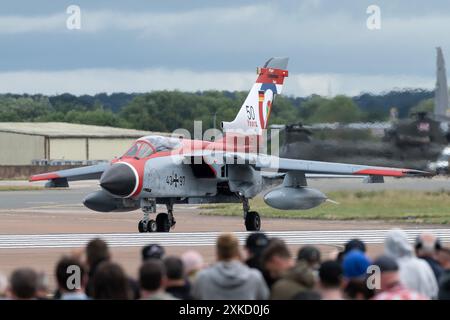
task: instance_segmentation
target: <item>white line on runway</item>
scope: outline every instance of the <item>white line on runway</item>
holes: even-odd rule
[[[129,247],[142,246],[152,243],[156,243],[166,246],[212,246],[221,232],[196,232],[192,233],[120,233],[98,234],[49,234],[31,235],[0,235],[0,249],[52,248],[64,248],[81,247],[85,246],[88,241],[94,238],[103,238],[111,247]],[[368,243],[383,243],[387,230],[340,230],[318,231],[283,231],[265,232],[270,237],[277,237],[283,239],[289,244],[295,244],[299,245],[308,244],[343,244],[350,239],[354,238],[358,238]],[[450,229],[407,229],[405,231],[412,242],[418,234],[426,231],[434,234],[440,238],[442,242],[450,242]],[[242,244],[250,233],[248,232],[234,232]]]

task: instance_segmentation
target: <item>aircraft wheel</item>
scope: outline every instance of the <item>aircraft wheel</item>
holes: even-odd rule
[[[157,232],[169,232],[170,230],[171,225],[168,214],[166,213],[159,213],[156,218],[156,222]]]
[[[143,220],[140,220],[138,224],[138,230],[141,234],[142,233],[147,231],[146,228],[145,224]]]
[[[258,213],[254,211],[251,211],[246,214],[245,222],[246,230],[249,231],[259,231],[261,226],[261,221],[260,217]]]
[[[157,232],[157,225],[155,221],[153,220],[149,220],[147,223],[147,232]]]

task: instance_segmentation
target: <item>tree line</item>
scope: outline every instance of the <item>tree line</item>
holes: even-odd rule
[[[5,94],[0,95],[0,122],[65,122],[131,128],[143,130],[170,132],[178,128],[193,129],[193,120],[202,120],[204,128],[214,127],[213,120],[217,119],[216,127],[222,121],[229,121],[233,119],[248,93],[246,92],[213,91],[193,92],[167,91],[154,91],[149,93],[136,94],[121,93],[74,96],[70,94],[63,94],[54,96]],[[430,109],[430,100],[433,96],[433,92],[424,90],[407,90],[403,91],[394,91],[377,95],[365,94],[354,97],[340,95],[330,98],[314,95],[307,97],[280,96],[276,98],[272,111],[270,123],[275,124],[334,122],[348,123],[361,121],[366,122],[383,121],[389,119],[389,111],[393,106],[398,109],[400,117],[407,117],[409,112],[425,105]]]

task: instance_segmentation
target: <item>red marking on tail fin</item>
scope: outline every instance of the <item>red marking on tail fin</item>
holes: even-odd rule
[[[258,68],[259,75],[256,81],[258,83],[266,83],[283,84],[284,80],[284,78],[288,76],[288,72],[289,71],[280,69],[264,68]]]

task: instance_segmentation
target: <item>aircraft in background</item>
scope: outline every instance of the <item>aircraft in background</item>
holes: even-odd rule
[[[173,208],[176,203],[209,203],[242,202],[245,226],[248,231],[256,231],[261,229],[261,220],[258,213],[250,210],[249,200],[273,184],[278,182],[278,186],[265,193],[264,200],[269,206],[279,209],[307,209],[315,207],[327,200],[327,196],[318,190],[307,187],[307,178],[312,176],[327,178],[347,176],[357,176],[368,177],[370,182],[383,182],[383,176],[403,177],[428,175],[427,172],[415,170],[290,159],[259,153],[259,146],[263,141],[263,133],[267,126],[275,96],[281,93],[284,81],[288,74],[287,68],[288,58],[270,58],[263,67],[257,69],[257,78],[233,122],[223,122],[222,126],[224,133],[223,137],[214,141],[193,140],[174,137],[148,136],[138,139],[124,155],[108,164],[102,164],[35,175],[29,181],[49,180],[50,186],[68,186],[68,181],[91,179],[100,179],[101,190],[88,195],[84,200],[84,205],[93,210],[102,212],[142,210],[144,215],[138,224],[138,232],[168,232],[175,224]],[[154,221],[149,214],[156,213],[156,204],[166,204],[167,212],[157,214]]]
[[[284,157],[298,159],[311,159],[324,161],[361,163],[380,166],[407,167],[422,170],[428,170],[438,173],[448,173],[448,156],[444,150],[450,142],[450,132],[449,128],[450,116],[450,109],[445,62],[442,50],[439,46],[436,50],[436,85],[434,95],[434,112],[424,110],[414,113],[409,118],[398,119],[397,109],[392,108],[390,121],[381,122],[339,123],[318,123],[307,125],[300,123],[272,125],[270,127],[276,129],[283,130],[283,143],[280,154]],[[371,139],[362,139],[359,137],[366,137],[369,135]]]

